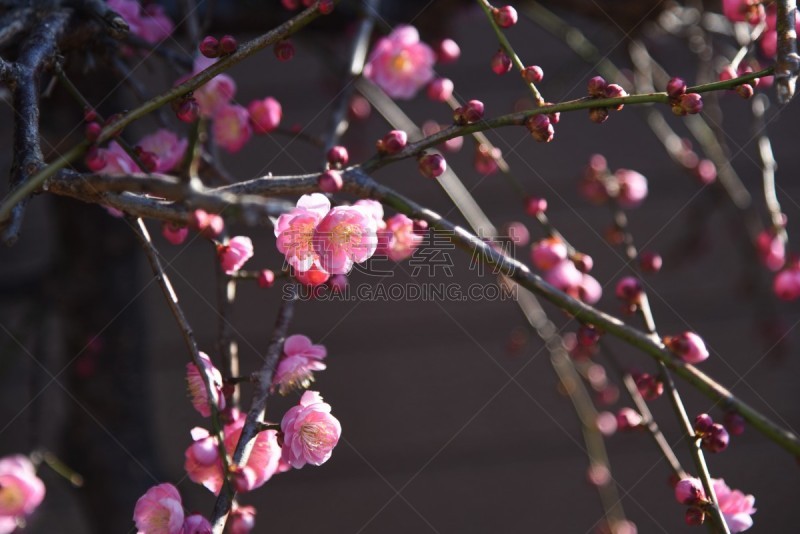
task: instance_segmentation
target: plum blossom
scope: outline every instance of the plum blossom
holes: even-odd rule
[[[10,533],[16,530],[17,524],[17,518],[22,518],[33,513],[45,497],[45,485],[36,475],[34,466],[26,456],[20,455],[12,455],[0,459],[0,534]]]
[[[186,380],[191,401],[194,407],[199,413],[205,417],[209,417],[211,413],[208,392],[198,369],[194,363],[191,362],[186,365],[187,371]],[[212,387],[212,396],[220,409],[225,409],[225,398],[222,392],[222,377],[220,372],[213,365],[208,355],[201,351],[199,355],[204,366],[204,370]]]
[[[372,217],[374,219],[379,230],[383,229],[387,226],[383,219],[384,217],[384,212],[383,205],[378,201],[370,199],[361,199],[352,204],[368,212]]]
[[[403,214],[397,214],[386,220],[386,230],[379,232],[379,242],[380,254],[388,256],[391,260],[399,262],[411,256],[423,240],[423,236],[414,231],[414,221]]]
[[[192,514],[185,518],[182,534],[212,534],[212,527],[209,521],[203,516],[199,514]]]
[[[255,519],[256,511],[254,507],[250,506],[238,506],[232,510],[229,518],[230,534],[248,534],[255,528]]]
[[[215,143],[230,153],[238,152],[245,145],[252,135],[252,128],[250,124],[250,114],[244,107],[233,104],[223,104],[214,112],[212,130]]]
[[[133,519],[139,534],[183,534],[184,514],[180,493],[172,484],[164,483],[150,488],[143,496],[139,498],[135,506]]]
[[[143,150],[151,153],[156,156],[156,166],[154,170],[157,172],[168,172],[174,169],[183,159],[188,145],[187,139],[178,137],[174,132],[166,129],[159,129],[154,133],[146,136],[141,139],[138,144]]]
[[[723,479],[712,479],[715,494],[716,494],[720,509],[727,525],[732,534],[738,533],[748,529],[754,524],[751,515],[755,512],[754,503],[755,499],[753,495],[744,495],[740,490],[730,489]]]
[[[375,83],[391,97],[401,99],[410,99],[434,77],[433,66],[436,58],[432,49],[420,41],[417,29],[412,26],[403,25],[395,28],[388,36],[381,39],[376,43],[364,68],[364,75]]]
[[[253,246],[252,241],[249,237],[243,236],[235,236],[225,244],[218,245],[217,252],[223,269],[226,274],[232,274],[239,270],[253,255]]]
[[[293,467],[298,469],[307,464],[320,465],[328,460],[341,435],[341,426],[338,420],[330,414],[331,406],[323,401],[321,395],[314,391],[306,391],[301,398],[300,403],[287,411],[281,422],[281,429],[284,434],[282,453],[282,459],[287,462]]]
[[[377,247],[377,225],[374,218],[365,210],[357,206],[338,206],[330,210],[317,225],[312,240],[313,247],[319,258],[319,264],[324,270],[333,274],[346,274],[350,271],[354,264],[363,262],[373,255]]]
[[[283,347],[283,356],[278,365],[273,378],[272,387],[277,388],[282,395],[295,388],[307,388],[313,380],[313,372],[325,370],[326,366],[322,361],[327,355],[326,348],[322,345],[314,345],[309,338],[303,335],[292,335],[287,338]]]
[[[200,115],[205,118],[213,118],[222,107],[230,103],[236,93],[237,86],[234,80],[228,75],[223,73],[216,76],[194,91],[193,96],[196,100],[200,109]],[[195,75],[214,64],[218,60],[207,58],[203,56],[198,56],[195,60],[192,75]],[[176,83],[181,83],[187,80],[188,76],[179,79]]]
[[[312,245],[315,227],[330,210],[330,202],[326,196],[318,193],[304,195],[299,199],[295,208],[279,217],[274,227],[277,249],[285,255],[287,263],[298,273],[303,273],[311,269],[318,259]]]
[[[161,41],[170,35],[174,29],[174,24],[164,11],[163,7],[152,2],[143,8],[137,0],[108,0],[108,6],[122,16],[128,24],[131,32],[149,43],[155,43]]]
[[[107,148],[102,148],[98,149],[98,156],[105,162],[105,164],[97,173],[107,175],[124,175],[141,172],[141,169],[116,141],[111,141]]]
[[[195,427],[191,432],[194,443],[186,449],[184,467],[191,480],[202,485],[217,495],[222,487],[224,478],[222,463],[216,453],[217,441],[206,429]],[[277,440],[277,431],[267,430],[258,434],[247,462],[240,470],[244,475],[241,480],[247,480],[247,487],[242,490],[253,490],[263,485],[277,472],[281,453]],[[246,417],[240,413],[235,420],[224,427],[224,445],[228,454],[232,455],[239,440]],[[215,451],[213,455],[208,452],[212,444]]]
[[[320,267],[318,261],[315,261],[311,267],[311,268],[304,272],[296,271],[294,274],[295,278],[300,284],[312,287],[316,287],[325,283],[331,278],[331,274]]]

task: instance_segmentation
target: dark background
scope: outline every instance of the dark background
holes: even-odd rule
[[[532,337],[517,351],[509,351],[510,336],[526,324],[515,303],[481,302],[301,302],[290,329],[328,347],[328,370],[318,374],[316,385],[342,423],[343,437],[328,464],[280,474],[241,502],[258,506],[258,532],[593,532],[603,517],[596,490],[586,482],[587,460],[578,422],[568,400],[557,392],[557,381],[541,343]],[[191,427],[205,424],[186,399],[184,377],[187,350],[128,226],[96,207],[43,196],[31,202],[20,242],[0,252],[0,383],[0,453],[20,453],[45,445],[87,477],[85,488],[78,491],[44,467],[48,496],[30,523],[30,532],[101,532],[126,532],[136,498],[154,483],[169,481],[179,486],[187,509],[209,514],[214,497],[184,477],[183,458]],[[651,192],[645,204],[629,214],[637,243],[665,254],[665,271],[649,278],[651,303],[662,335],[692,329],[702,334],[713,356],[701,367],[746,401],[787,428],[798,428],[797,305],[762,298],[770,278],[761,268],[755,292],[742,251],[741,215],[671,162],[635,109],[626,109],[601,126],[589,122],[583,112],[563,114],[552,144],[536,144],[521,127],[489,133],[511,163],[513,173],[531,192],[548,198],[550,219],[576,247],[595,258],[594,276],[607,288],[599,308],[619,314],[612,290],[625,262],[602,238],[611,218],[606,208],[590,206],[576,194],[576,184],[590,153],[603,153],[612,168],[633,168],[648,177]],[[283,104],[285,125],[301,124],[314,135],[324,132],[337,86],[329,58],[345,56],[341,33],[319,32],[299,42],[295,60],[281,64],[266,50],[233,69],[240,104],[271,94]],[[725,453],[708,456],[712,473],[757,498],[754,532],[795,532],[798,468],[794,458],[750,428]],[[449,27],[462,48],[461,61],[438,70],[455,81],[458,97],[483,99],[489,116],[508,113],[525,93],[515,74],[497,78],[487,67],[497,42],[479,9],[462,11],[432,2],[434,12],[416,21],[424,28]],[[688,531],[668,483],[669,469],[645,434],[617,434],[606,441],[626,512],[643,533]],[[176,248],[154,237],[202,348],[215,358],[218,328],[213,247],[199,238]],[[595,70],[530,22],[524,21],[507,33],[525,61],[544,68],[543,94],[552,102],[580,97]],[[319,168],[319,150],[282,136],[256,137],[236,156],[223,156],[226,167],[241,180],[258,175],[311,172]],[[242,282],[231,319],[245,373],[259,368],[282,293]],[[797,103],[770,111],[768,128],[779,165],[779,195],[793,235],[798,214]],[[496,225],[525,218],[520,200],[502,175],[483,177],[472,168],[473,145],[468,139],[462,152],[446,158]],[[733,164],[759,207],[763,204],[760,169],[748,103],[729,93],[721,98]],[[420,177],[412,160],[379,171],[376,178],[452,219],[461,219],[435,182]],[[626,67],[626,39],[609,21],[568,15],[608,56]],[[56,96],[44,103],[48,140],[53,145],[78,123],[73,102]],[[370,156],[372,144],[388,129],[375,110],[368,122],[356,124],[344,140],[356,162]],[[651,42],[655,55],[691,81],[696,68],[680,40],[660,37]],[[280,267],[270,228],[235,228],[254,239],[256,254],[248,268]],[[649,403],[685,466],[694,471],[666,398]],[[449,122],[449,111],[420,97],[400,104],[413,120]],[[129,92],[106,78],[104,87],[83,81],[113,111],[134,106]],[[178,76],[149,59],[138,71],[152,93]],[[679,382],[690,415],[706,411],[721,417],[713,402]],[[456,283],[492,282],[468,269],[469,255],[453,250]],[[650,359],[619,343],[611,342],[619,357],[644,370],[655,370]],[[778,346],[761,332],[776,313],[790,332]],[[267,417],[276,420],[297,398],[271,400]],[[0,130],[4,140],[1,168],[10,167],[10,125]],[[566,332],[576,328],[557,309],[546,308]],[[406,262],[397,266],[392,281],[411,282]],[[157,126],[145,119],[130,134],[134,140]],[[11,125],[12,109],[0,106],[0,124]],[[700,237],[700,246],[687,250],[685,236]],[[57,145],[61,151],[73,144],[74,136]],[[355,274],[353,283],[378,280]],[[679,119],[671,120],[678,132],[686,132]],[[534,238],[542,230],[529,223]]]

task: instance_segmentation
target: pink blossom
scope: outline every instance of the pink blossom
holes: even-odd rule
[[[619,186],[619,191],[617,199],[621,206],[627,208],[633,208],[638,206],[643,202],[647,195],[648,191],[648,186],[647,179],[638,172],[626,169],[618,169],[615,173]]]
[[[301,284],[313,287],[323,284],[331,278],[331,274],[320,267],[318,262],[314,262],[308,270],[303,272],[295,271],[294,275],[296,280]]]
[[[116,141],[111,141],[106,149],[98,149],[98,156],[105,160],[105,165],[102,169],[98,170],[98,174],[111,175],[124,175],[142,172],[138,165],[134,161]]]
[[[251,239],[246,236],[235,236],[229,240],[226,244],[218,246],[217,251],[223,269],[226,274],[232,274],[240,269],[253,255],[253,245]]]
[[[141,139],[138,144],[143,150],[151,153],[156,156],[156,163],[155,172],[168,172],[174,169],[183,159],[189,142],[184,138],[180,138],[170,130],[160,129],[154,133],[146,136]]]
[[[143,10],[138,1],[132,0],[108,0],[108,6],[122,16],[129,25],[131,33],[150,43],[155,43],[161,41],[170,35],[174,29],[174,25],[170,18],[166,15],[162,7],[156,4],[149,4]]]
[[[194,443],[188,447],[185,453],[185,460],[184,467],[191,480],[202,485],[217,495],[223,484],[223,473],[222,462],[216,455],[212,463],[201,451],[207,448],[208,439],[216,445],[215,438],[211,437],[207,430],[198,427],[193,429],[191,433]],[[266,483],[278,469],[281,452],[277,440],[277,432],[273,430],[268,430],[258,433],[247,461],[240,469],[247,473],[245,478],[248,482],[248,490],[256,489]],[[240,438],[246,417],[240,413],[235,421],[225,426],[223,431],[225,448],[228,454],[232,455]],[[198,441],[202,443],[202,447],[197,446]]]
[[[777,273],[773,281],[773,290],[777,297],[782,300],[791,301],[795,300],[800,297],[800,267],[796,266],[792,266]]]
[[[560,290],[571,294],[575,294],[578,288],[583,281],[584,274],[577,270],[572,261],[568,260],[563,260],[544,273],[544,278],[546,281]]]
[[[209,521],[203,516],[199,514],[193,514],[185,518],[182,534],[212,534],[212,527]]]
[[[252,129],[249,122],[250,116],[247,110],[241,106],[233,104],[224,104],[214,113],[212,130],[215,143],[231,153],[238,152],[245,145],[252,135]]]
[[[248,106],[248,110],[253,130],[256,134],[265,134],[274,130],[279,126],[282,116],[282,108],[279,102],[275,99],[267,96],[264,100],[253,100]]]
[[[136,503],[133,518],[136,524],[139,534],[182,534],[184,519],[184,513],[179,492],[172,484],[164,483],[150,488]]]
[[[326,196],[318,193],[304,195],[299,199],[295,208],[288,213],[280,216],[275,225],[276,244],[279,251],[284,254],[289,265],[294,268],[296,272],[303,273],[311,269],[317,259],[317,255],[312,246],[315,227],[330,210],[330,202]]]
[[[415,27],[403,25],[397,27],[386,37],[379,40],[375,45],[364,68],[364,75],[378,85],[392,98],[405,99],[410,99],[434,77],[433,66],[435,59],[435,54],[429,46],[420,42],[418,32]]]
[[[172,222],[168,221],[162,225],[162,236],[173,245],[179,245],[184,242],[188,235],[188,227],[184,226],[180,226]]]
[[[229,521],[230,529],[230,534],[248,534],[255,528],[255,519],[256,511],[254,507],[250,506],[237,506],[231,513]]]
[[[205,118],[212,118],[224,106],[230,103],[235,95],[237,87],[235,81],[228,75],[223,73],[216,76],[194,91],[193,96],[196,100],[199,106],[201,115]],[[192,75],[195,75],[214,64],[218,60],[207,58],[199,55],[195,60]],[[189,76],[178,79],[177,83],[181,83],[187,80]]]
[[[775,231],[765,230],[760,233],[757,238],[757,248],[760,260],[772,271],[776,271],[783,267],[786,260],[786,250],[784,241]]]
[[[390,260],[398,262],[410,257],[423,240],[423,236],[414,232],[414,221],[403,214],[397,214],[386,220],[386,230],[380,232],[381,242],[380,253],[386,255]]]
[[[301,398],[299,405],[293,407],[287,411],[281,422],[281,428],[284,434],[284,440],[281,457],[295,468],[302,468],[305,464],[320,465],[324,463],[331,457],[332,451],[338,442],[341,432],[341,426],[338,420],[330,414],[331,406],[323,401],[319,393],[312,391],[306,391]]]
[[[281,394],[285,394],[296,388],[308,388],[313,378],[312,372],[326,370],[326,365],[322,361],[327,355],[326,348],[322,345],[314,345],[309,338],[303,335],[292,335],[285,340],[283,348],[283,356],[276,369],[272,384],[273,388],[277,387]]]
[[[567,259],[568,251],[566,245],[562,240],[555,238],[546,238],[534,244],[531,249],[531,258],[533,263],[538,269],[547,270],[552,268],[559,263]]]
[[[318,224],[314,232],[312,242],[314,250],[319,257],[319,262],[322,269],[333,274],[345,274],[349,272],[354,264],[363,262],[373,255],[377,246],[377,225],[374,218],[363,209],[356,206],[339,206],[330,210]]]
[[[205,417],[209,417],[211,413],[207,390],[197,366],[191,362],[186,365],[187,370],[186,381],[193,406],[199,413]],[[220,372],[213,365],[208,355],[200,351],[199,355],[204,366],[204,370],[212,387],[212,396],[220,409],[225,409],[225,399],[222,393],[222,377]]]
[[[17,528],[17,518],[22,518],[33,513],[45,497],[45,485],[36,475],[34,466],[26,456],[20,455],[12,455],[0,459],[0,533],[4,534],[12,532]]]
[[[745,495],[740,491],[729,488],[723,479],[712,479],[715,494],[716,494],[720,510],[723,514],[726,523],[732,534],[738,533],[748,529],[754,524],[751,515],[755,512],[753,495]]]
[[[374,219],[379,230],[385,228],[386,224],[383,219],[384,217],[384,209],[382,204],[376,200],[368,199],[360,199],[352,205],[357,206],[364,210]]]

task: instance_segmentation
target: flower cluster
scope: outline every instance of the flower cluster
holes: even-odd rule
[[[605,158],[601,155],[595,154],[590,157],[590,161],[585,170],[579,185],[579,192],[589,201],[596,204],[602,204],[613,198],[622,208],[635,208],[642,204],[648,193],[648,183],[646,178],[638,172],[627,169],[619,169],[612,174],[609,169]]]
[[[141,497],[137,501],[134,510],[133,519],[139,534],[206,534],[211,532],[211,524],[206,518],[199,514],[185,515],[180,494],[174,485],[167,483],[163,483],[152,487]]]
[[[18,520],[30,515],[41,503],[45,495],[45,485],[36,475],[34,466],[26,456],[18,455],[12,455],[0,459],[0,534],[10,533],[16,530]]]
[[[569,257],[569,250],[566,244],[558,237],[549,237],[534,243],[531,248],[531,258],[534,265],[544,272],[544,279],[558,289],[589,304],[595,304],[602,297],[602,288],[597,280],[587,272],[592,268],[591,258],[583,254],[576,253]]]
[[[747,530],[753,525],[752,516],[755,512],[753,495],[744,495],[740,490],[732,490],[723,479],[711,479],[720,510],[729,530],[733,534]],[[701,480],[690,477],[679,480],[675,486],[675,498],[680,503],[689,506],[686,513],[686,523],[691,524],[701,524],[705,521],[707,514],[704,507],[708,502]]]
[[[278,250],[285,255],[286,261],[294,270],[299,280],[307,280],[314,285],[327,281],[331,274],[347,274],[355,263],[362,263],[373,255],[377,247],[377,223],[370,210],[361,205],[331,207],[329,199],[321,194],[316,193],[300,197],[295,208],[279,217],[274,229]],[[315,272],[314,279],[305,273]]]
[[[159,129],[154,133],[143,137],[136,145],[136,152],[139,159],[147,168],[143,170],[136,164],[131,156],[115,141],[110,142],[108,148],[101,148],[91,151],[87,159],[87,164],[92,171],[108,175],[124,175],[143,172],[155,172],[164,173],[174,170],[183,160],[189,142],[184,138],[179,138],[174,132],[164,129]]]

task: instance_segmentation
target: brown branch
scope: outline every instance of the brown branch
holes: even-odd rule
[[[291,296],[282,302],[270,342],[261,368],[255,376],[256,385],[251,404],[238,442],[232,458],[233,465],[244,465],[248,460],[254,441],[264,421],[264,416],[272,382],[273,373],[280,357],[297,298],[296,287],[292,285],[293,290]],[[235,494],[233,488],[225,486],[221,491],[216,501],[212,519],[213,533],[218,534],[223,531]]]
[[[795,20],[797,9],[796,0],[777,0],[777,10],[776,28],[778,39],[777,61],[775,67],[775,81],[778,103],[785,104],[789,102],[794,95],[797,77],[800,70],[800,57],[797,52]]]
[[[17,60],[12,69],[7,75],[11,82],[13,97],[13,107],[15,112],[13,157],[9,186],[11,190],[24,182],[42,168],[44,164],[40,138],[39,125],[40,114],[39,105],[40,81],[41,73],[52,64],[58,52],[57,42],[65,31],[69,18],[69,11],[60,10],[49,14],[39,23],[23,44]],[[14,243],[18,237],[27,201],[26,197],[15,205],[8,220],[0,224],[1,239],[8,244]]]
[[[103,23],[112,37],[116,39],[122,39],[128,35],[130,30],[129,26],[123,17],[109,7],[105,0],[69,0],[63,3],[68,7],[72,7],[78,11],[98,19]]]

